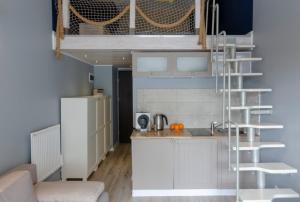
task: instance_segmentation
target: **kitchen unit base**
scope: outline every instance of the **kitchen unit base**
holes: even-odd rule
[[[155,197],[172,196],[176,197],[177,196],[235,196],[236,194],[236,190],[234,189],[172,189],[168,190],[132,190],[132,196],[135,197]]]
[[[213,135],[207,136],[204,130],[199,130],[204,132],[197,135],[193,135],[187,130],[175,133],[169,130],[157,132],[148,132],[142,133],[134,131],[132,135],[132,186],[132,196],[225,196],[235,194],[235,172],[229,171],[228,137],[224,135],[217,133]],[[256,186],[256,180],[255,173],[251,172],[247,172],[240,175],[240,186],[248,189]],[[250,158],[250,154],[246,153],[241,156],[241,161],[243,162]],[[231,159],[231,163],[234,163],[234,159]]]

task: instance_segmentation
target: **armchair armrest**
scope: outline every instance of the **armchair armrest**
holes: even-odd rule
[[[35,184],[37,183],[37,174],[36,165],[32,164],[23,164],[21,165],[16,167],[9,171],[9,173],[16,171],[29,171],[31,175],[32,183]]]

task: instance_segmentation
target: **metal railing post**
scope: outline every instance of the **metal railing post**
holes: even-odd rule
[[[227,69],[228,73],[228,110],[227,108],[228,112],[228,131],[229,137],[231,137],[231,69],[229,64],[228,66],[228,71]],[[231,153],[229,148],[229,157],[231,157]],[[229,138],[229,140],[227,141],[231,142],[231,138]],[[230,167],[229,165],[229,169],[230,171]],[[226,64],[228,64],[227,62]]]
[[[225,31],[223,31],[222,34],[224,35],[223,42],[223,96],[222,100],[223,98],[222,105],[222,119],[223,129],[225,129],[225,118],[226,108],[225,104],[226,100],[226,63],[227,65],[226,60],[226,50],[227,52],[226,46],[227,40],[227,36]]]
[[[209,16],[209,10],[210,0],[207,0],[206,5],[206,35],[208,35],[208,22],[209,18],[208,20]]]
[[[240,173],[239,169],[240,163],[240,157],[239,146],[240,142],[239,131],[240,130],[238,125],[236,123],[236,202],[239,202],[239,198],[240,182]]]

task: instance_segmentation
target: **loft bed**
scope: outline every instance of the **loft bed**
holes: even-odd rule
[[[81,51],[79,50],[135,51],[139,50],[148,51],[168,51],[172,50],[195,51],[206,51],[211,48],[210,45],[212,40],[211,36],[206,36],[207,32],[205,18],[206,0],[188,0],[184,1],[180,0],[56,0],[54,8],[57,15],[56,33],[53,33],[53,48],[57,53],[58,57],[61,52]],[[228,40],[241,45],[247,45],[252,44],[253,40],[252,34],[236,36],[228,36]]]

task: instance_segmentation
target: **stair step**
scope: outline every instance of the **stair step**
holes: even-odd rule
[[[252,142],[254,143],[246,142],[240,142],[239,146],[239,150],[242,151],[252,151],[261,149],[274,148],[284,148],[285,146],[285,145],[279,142]],[[234,145],[233,150],[236,151],[236,146],[235,147]]]
[[[249,92],[247,93],[255,92],[259,93],[260,92],[272,92],[272,89],[231,89],[231,92]],[[226,89],[225,92],[228,92],[228,89]],[[223,89],[219,90],[222,92],[223,92]]]
[[[263,73],[231,73],[231,76],[241,76],[245,77],[256,76],[263,76]],[[223,76],[225,74],[221,73],[220,76]],[[230,74],[226,73],[225,76],[228,76]]]
[[[247,128],[262,129],[281,129],[285,126],[282,125],[274,124],[238,124],[239,128]]]
[[[294,191],[291,189],[241,189],[239,193],[241,202],[271,202],[275,199],[299,198],[299,194]]]
[[[225,60],[227,61],[225,62],[252,62],[261,61],[264,59],[262,58],[230,58]],[[223,58],[219,58],[218,60],[217,58],[217,62],[224,62]]]
[[[270,174],[290,174],[297,173],[297,169],[294,168],[284,163],[240,163],[240,167],[239,170],[242,171],[259,171],[264,172]],[[236,165],[234,165],[232,166],[235,171],[236,171]]]
[[[268,115],[272,114],[272,110],[254,110],[250,112],[252,116],[253,115]]]
[[[255,45],[249,44],[250,45],[246,44],[247,45],[240,44],[228,43],[226,44],[225,45],[226,47],[234,47],[244,49],[252,49],[256,47]],[[225,44],[220,43],[219,46],[220,47],[224,47],[224,45]]]
[[[262,58],[234,58],[232,59],[226,59],[226,62],[248,62],[261,61],[264,59]]]
[[[262,105],[260,106],[233,106],[232,105],[231,110],[256,110],[267,109],[271,109],[274,107],[270,105]],[[227,109],[228,111],[228,106]]]

